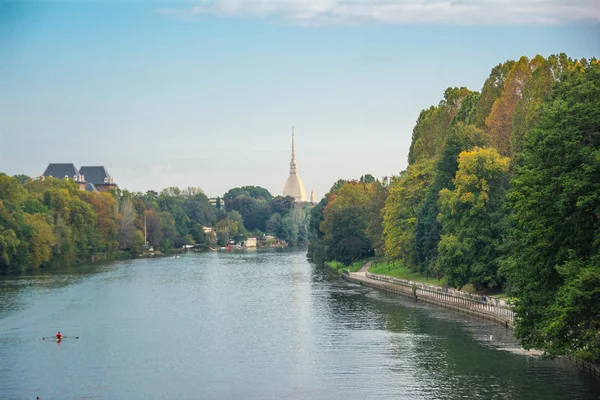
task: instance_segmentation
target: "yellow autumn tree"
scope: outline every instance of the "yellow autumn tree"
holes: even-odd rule
[[[37,214],[30,214],[27,213],[23,214],[24,222],[28,233],[26,237],[29,244],[30,261],[29,265],[34,268],[38,268],[41,264],[50,260],[52,256],[52,249],[56,242],[53,229],[43,215]]]

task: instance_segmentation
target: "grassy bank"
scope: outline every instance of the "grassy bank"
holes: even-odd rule
[[[372,265],[368,272],[377,274],[390,276],[402,279],[434,285],[441,286],[445,286],[445,282],[443,278],[439,279],[432,277],[427,278],[426,273],[412,271],[403,266],[400,262],[383,263],[377,262]]]
[[[337,271],[341,273],[342,270],[346,270],[350,272],[357,272],[364,265],[365,261],[363,260],[358,260],[360,261],[355,261],[355,262],[348,266],[338,261],[329,261],[325,262],[325,265],[332,269]]]
[[[386,262],[378,263],[373,263],[373,265],[368,271],[376,274],[385,275],[407,280],[439,286],[447,286],[444,278],[439,279],[430,276],[428,280],[425,273],[412,271],[404,267],[401,262],[385,263]],[[506,300],[510,300],[509,296],[497,289],[489,289],[477,290],[470,284],[469,284],[460,289],[464,292],[476,294],[483,294]]]

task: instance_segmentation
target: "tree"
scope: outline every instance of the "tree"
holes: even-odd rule
[[[327,204],[323,210],[324,218],[319,227],[324,234],[324,241],[326,245],[328,259],[340,261],[347,264],[364,257],[373,254],[372,244],[367,234],[368,223],[372,215],[372,202],[376,192],[376,183],[362,183],[354,181],[346,183],[330,196]]]
[[[217,239],[219,244],[224,245],[229,245],[229,240],[240,241],[247,238],[247,232],[243,224],[242,216],[236,211],[231,211],[222,219],[216,224]]]
[[[454,190],[454,178],[458,169],[458,157],[461,152],[471,149],[476,146],[484,146],[487,142],[484,132],[472,125],[465,125],[461,122],[457,122],[449,128],[449,132],[442,156],[435,166],[435,179],[427,191],[423,206],[417,214],[417,224],[415,230],[416,252],[421,271],[430,271],[437,261],[438,253],[438,245],[441,238],[441,225],[437,219],[439,212],[438,202],[439,192],[443,189]]]
[[[572,60],[568,59],[564,53],[558,56],[553,55],[542,61],[540,65],[533,71],[531,78],[524,85],[521,98],[517,100],[513,114],[512,123],[511,153],[514,161],[522,150],[526,132],[527,134],[536,124],[539,118],[540,107],[550,94],[555,83],[561,74],[569,69],[573,64]]]
[[[480,93],[476,92],[472,92],[465,96],[459,109],[452,120],[450,126],[454,125],[458,123],[462,123],[466,125],[473,124],[474,116],[480,97]]]
[[[29,266],[33,268],[37,268],[44,263],[50,260],[52,255],[52,247],[55,243],[53,232],[51,227],[43,216],[39,214],[30,214],[24,213],[25,233],[25,237],[28,242],[31,256]]]
[[[444,97],[437,107],[431,107],[427,110],[421,111],[416,124],[414,128],[408,158],[409,165],[415,163],[431,159],[435,159],[440,156],[447,136],[447,129],[456,114],[460,109],[463,102],[471,93],[467,88],[462,87],[460,88],[448,88],[444,93]]]
[[[27,191],[23,187],[18,180],[3,173],[0,173],[0,200],[11,203],[17,205],[21,205],[25,200],[27,196]]]
[[[0,259],[6,266],[10,265],[11,260],[12,256],[16,253],[20,241],[17,237],[15,231],[11,229],[5,229],[0,226]]]
[[[442,271],[450,285],[460,288],[471,282],[476,288],[500,286],[501,282],[497,273],[504,231],[505,216],[502,208],[507,187],[509,159],[499,155],[495,148],[483,149],[476,147],[472,150],[459,153],[458,168],[454,182],[454,190],[444,189],[440,191],[439,197],[440,213],[438,217],[442,230],[442,234],[439,246],[438,269]]]
[[[293,207],[295,202],[294,198],[290,196],[275,196],[269,203],[271,210],[271,214],[276,214],[284,215],[288,214]]]
[[[406,173],[393,180],[389,189],[389,196],[382,211],[383,215],[383,233],[386,257],[390,260],[401,260],[408,268],[419,269],[416,247],[415,234],[418,214],[422,207],[427,191],[433,180],[434,172],[432,160],[409,165]]]
[[[96,215],[96,220],[98,228],[102,236],[102,249],[98,252],[105,253],[108,257],[112,257],[118,248],[118,230],[116,218],[117,212],[116,202],[113,196],[109,193],[103,192],[105,193],[85,193],[85,199],[93,208]]]
[[[516,62],[511,60],[495,66],[492,70],[490,74],[483,86],[480,97],[478,101],[472,117],[470,123],[481,129],[486,129],[486,120],[492,109],[494,103],[503,93],[505,80],[508,74],[512,69],[515,63]]]
[[[513,113],[518,101],[522,98],[524,85],[528,82],[531,77],[532,71],[540,62],[541,55],[530,61],[524,55],[513,67],[506,78],[502,94],[494,103],[490,113],[486,120],[486,129],[490,137],[491,143],[499,152],[502,156],[509,156],[513,127]]]
[[[273,197],[267,189],[257,186],[244,186],[231,189],[223,196],[223,200],[224,200],[228,209],[228,201],[232,200],[241,195],[246,195],[255,199],[260,199],[270,201]]]
[[[134,223],[136,215],[130,198],[122,196],[119,200],[118,215],[117,221],[118,227],[118,237],[119,247],[122,249],[130,248],[135,249],[134,244],[135,233],[136,231]]]
[[[504,265],[515,298],[514,309],[517,316],[515,332],[526,348],[544,349],[549,356],[570,355],[600,363],[600,257],[600,66],[591,62],[588,67],[577,66],[560,78],[548,100],[541,107],[539,121],[535,128],[525,134],[525,143],[521,156],[521,165],[516,165],[508,198],[508,204],[513,213],[510,245],[514,250]]]
[[[156,210],[148,210],[144,212],[145,223],[146,225],[147,240],[149,244],[154,247],[160,247],[162,243],[163,233],[163,226],[161,216]]]

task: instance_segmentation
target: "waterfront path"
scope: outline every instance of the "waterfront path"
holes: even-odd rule
[[[423,283],[405,280],[383,275],[368,273],[373,261],[369,261],[357,272],[344,271],[343,278],[349,281],[389,292],[406,296],[422,301],[439,305],[459,311],[477,315],[484,318],[491,319],[506,326],[512,326],[514,315],[512,308],[505,300],[501,299],[463,292],[455,289],[436,286]]]

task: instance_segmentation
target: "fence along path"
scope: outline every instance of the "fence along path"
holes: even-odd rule
[[[454,289],[405,280],[383,275],[369,273],[367,264],[358,272],[343,271],[343,278],[364,285],[407,296],[414,298],[418,301],[423,301],[466,312],[490,319],[508,326],[512,326],[514,319],[514,313],[505,300],[492,297],[468,293]]]

